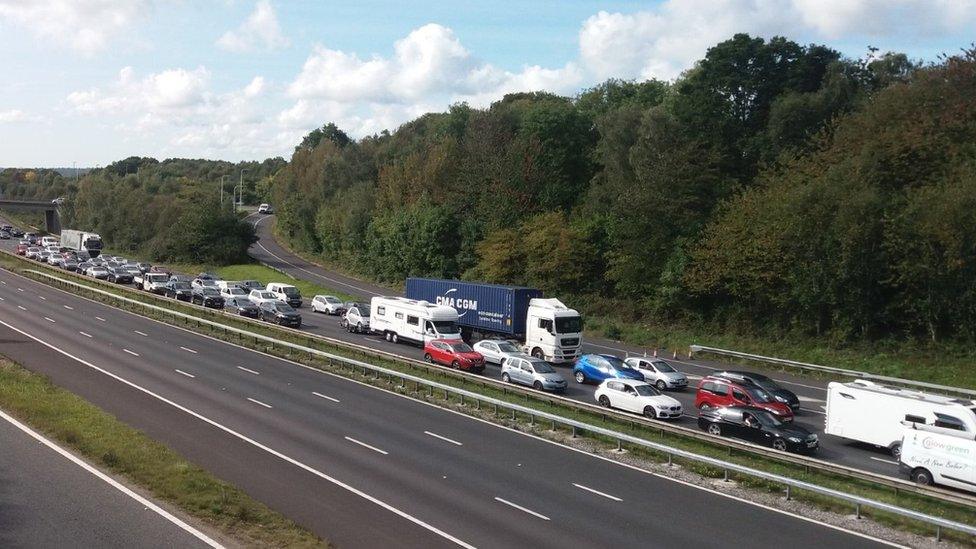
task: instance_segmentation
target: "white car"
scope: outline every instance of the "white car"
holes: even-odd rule
[[[237,286],[225,286],[220,289],[220,293],[222,297],[229,298],[244,297],[248,297],[249,293],[244,289]]]
[[[273,213],[273,210],[270,205],[266,203],[261,203],[263,204],[260,204],[257,211],[262,214],[268,214]]]
[[[343,308],[343,302],[334,296],[328,295],[315,295],[311,302],[313,312],[323,313],[331,315],[339,314],[339,310]]]
[[[370,333],[370,309],[368,305],[364,304],[355,304],[348,309],[344,314],[342,323],[349,332],[356,333]]]
[[[657,358],[635,357],[628,357],[624,361],[627,365],[641,373],[647,382],[655,385],[659,390],[663,391],[669,389],[681,390],[687,387],[688,381],[684,373],[677,371],[670,363],[663,359]]]
[[[253,280],[244,280],[237,283],[240,287],[245,289],[246,291],[259,290],[264,290],[265,288],[264,284],[260,283],[259,281]]]
[[[260,306],[262,303],[269,302],[279,302],[278,298],[276,294],[263,290],[252,290],[248,296],[249,300],[256,305]]]
[[[678,418],[682,415],[682,405],[678,400],[663,394],[653,386],[645,382],[623,379],[606,379],[597,389],[594,396],[602,406],[615,408],[645,415],[646,417],[659,419]]]
[[[482,340],[477,342],[473,345],[473,349],[484,356],[486,362],[494,364],[501,364],[504,359],[521,355],[522,351],[514,344],[508,341],[502,340]]]

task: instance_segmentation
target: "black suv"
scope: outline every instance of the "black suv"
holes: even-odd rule
[[[191,301],[192,289],[189,282],[171,279],[167,284],[163,293],[164,296],[183,301]]]
[[[712,435],[738,438],[757,444],[771,447],[777,450],[809,454],[816,452],[819,447],[818,436],[801,426],[782,422],[769,412],[760,408],[741,406],[731,406],[727,407],[702,409],[698,418],[698,426]]]
[[[132,283],[133,278],[132,274],[127,271],[122,267],[112,267],[108,269],[107,281],[121,284],[128,284]]]
[[[206,307],[223,309],[224,305],[224,298],[220,295],[219,291],[212,287],[201,287],[193,288],[191,298],[192,303],[201,305]]]
[[[776,400],[789,406],[794,413],[800,409],[800,402],[796,394],[782,387],[772,379],[764,375],[752,372],[728,370],[709,374],[712,376],[726,379],[731,381],[756,385],[770,393]]]
[[[297,328],[301,326],[302,319],[300,314],[289,305],[285,303],[277,301],[268,301],[260,304],[260,319],[282,325]]]

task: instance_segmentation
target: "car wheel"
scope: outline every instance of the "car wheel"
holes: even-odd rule
[[[773,448],[780,451],[787,451],[787,446],[786,441],[780,438],[778,438],[773,441]]]
[[[502,381],[505,383],[511,383],[511,381],[510,377],[508,373],[503,373],[501,377]]]
[[[891,454],[896,460],[900,459],[901,452],[902,448],[900,442],[899,442],[892,445],[889,450]]]
[[[581,384],[585,383],[586,379],[584,374],[581,372],[576,372],[575,375],[576,382]]]
[[[543,386],[541,382],[539,381],[535,381],[533,385],[533,388],[537,390],[541,391],[543,390]]]
[[[923,468],[918,468],[913,470],[911,474],[911,479],[917,484],[928,486],[932,485],[933,481],[931,473],[927,470]]]
[[[430,363],[432,363],[432,358],[430,354],[428,353],[424,355],[424,358],[425,362]]]
[[[655,419],[657,416],[655,409],[651,406],[646,406],[643,411],[643,415],[648,418]]]
[[[722,436],[722,429],[720,425],[715,423],[708,424],[707,431],[708,433],[715,436]]]
[[[710,404],[706,403],[702,403],[699,407],[700,410],[705,411],[712,409],[712,407]]]
[[[460,369],[460,366],[459,364],[456,360],[451,362],[451,368],[456,369]]]
[[[359,333],[364,333],[364,331],[363,327],[361,323],[357,323],[357,324],[354,331],[358,334]]]
[[[602,406],[610,408],[610,402],[609,398],[605,395],[601,395],[599,398],[599,402]]]
[[[667,383],[663,380],[658,380],[655,384],[658,390],[662,391],[663,392],[667,387]]]
[[[540,348],[536,347],[538,348],[534,348],[532,352],[532,356],[538,359],[544,360],[545,357],[543,352]]]

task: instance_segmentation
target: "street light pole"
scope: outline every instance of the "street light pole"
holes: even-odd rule
[[[240,190],[240,198],[242,202],[243,194],[243,176],[246,171],[246,169],[242,169],[240,175],[240,180],[239,184]],[[237,208],[237,202],[235,202],[234,207],[234,211],[236,214]]]
[[[226,174],[221,176],[220,185],[220,203],[222,207],[223,201],[223,196],[224,182],[227,177],[229,177],[230,176]]]

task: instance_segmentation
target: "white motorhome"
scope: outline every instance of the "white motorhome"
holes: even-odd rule
[[[888,449],[894,457],[899,458],[901,454],[904,422],[954,429],[976,437],[976,401],[961,399],[906,389],[886,386],[865,380],[857,380],[849,383],[832,382],[828,385],[826,406],[825,433],[843,438],[866,443]]]
[[[370,331],[383,334],[387,341],[396,342],[402,340],[422,344],[435,339],[462,339],[458,325],[458,313],[454,308],[400,297],[372,297],[370,307]]]
[[[939,484],[976,493],[976,434],[955,429],[904,422],[905,426],[899,468],[902,473],[917,483],[926,485]]]

